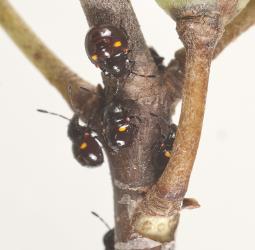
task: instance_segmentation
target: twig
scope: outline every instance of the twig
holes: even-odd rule
[[[205,107],[207,89],[210,65],[215,47],[219,38],[221,37],[223,28],[218,16],[212,17],[203,17],[179,20],[177,23],[177,30],[186,48],[186,57],[185,74],[183,90],[182,107],[179,125],[171,159],[159,180],[147,193],[145,199],[139,207],[134,221],[137,231],[148,237],[161,241],[164,232],[160,232],[154,231],[153,234],[149,231],[140,230],[149,224],[153,227],[158,223],[155,217],[159,216],[163,217],[161,227],[167,232],[163,241],[169,241],[169,224],[173,225],[172,220],[177,216],[180,211],[184,197],[186,193],[200,138]]]
[[[65,99],[67,103],[71,104],[71,98],[73,98],[78,107],[80,102],[80,110],[84,105],[84,100],[89,103],[97,102],[95,95],[91,95],[91,93],[80,92],[78,87],[82,86],[94,91],[95,87],[94,87],[87,82],[83,80],[79,77],[73,72],[58,58],[50,51],[30,29],[9,3],[7,0],[0,0],[0,24],[16,44],[22,51],[27,57],[60,93]],[[74,97],[71,97],[68,91],[68,86],[72,86]],[[81,104],[81,98],[83,103]]]

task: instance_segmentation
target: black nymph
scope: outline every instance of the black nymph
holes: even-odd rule
[[[154,155],[154,159],[155,163],[158,167],[164,169],[170,159],[172,154],[172,150],[174,142],[176,135],[177,127],[176,125],[172,123],[169,127],[169,131],[167,135],[168,136],[162,136],[162,138],[157,144],[155,148]]]
[[[72,142],[72,148],[74,156],[81,165],[89,167],[93,167],[98,166],[102,164],[104,160],[103,152],[101,146],[98,141],[94,133],[89,127],[85,126],[81,126],[79,123],[79,117],[78,115],[74,115],[72,119],[70,121],[68,128],[68,135]]]
[[[92,63],[99,67],[103,71],[105,75],[112,75],[117,78],[122,77],[129,72],[130,62],[128,59],[128,38],[126,33],[124,29],[120,28],[110,25],[100,25],[91,28],[88,32],[85,39],[85,46],[87,54]]]
[[[128,102],[123,102],[115,100],[106,106],[104,113],[105,138],[109,147],[110,147],[114,150],[118,150],[118,149],[127,147],[132,144],[133,140],[138,128],[135,123],[135,118],[139,118],[137,119],[140,120],[140,118],[134,115],[130,115],[127,107],[131,107],[132,104]]]

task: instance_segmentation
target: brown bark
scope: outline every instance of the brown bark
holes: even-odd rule
[[[164,226],[174,223],[171,221],[180,212],[185,194],[186,194],[191,173],[194,163],[200,139],[205,108],[207,90],[210,65],[215,47],[222,34],[223,27],[219,16],[211,17],[201,16],[187,19],[183,18],[177,22],[177,29],[186,49],[186,56],[185,73],[182,100],[182,109],[177,133],[171,158],[162,175],[154,186],[147,193],[145,198],[138,208],[135,220],[136,228],[139,232],[151,237],[150,232],[142,231],[139,229],[149,222],[152,226],[156,223],[152,220],[156,215],[165,218]],[[154,238],[161,241],[160,234]],[[172,239],[166,237],[164,241]]]
[[[89,24],[92,26],[102,24],[111,24],[118,27],[122,26],[126,31],[129,38],[130,60],[135,61],[135,65],[133,71],[146,75],[157,75],[153,78],[137,76],[131,73],[125,82],[121,95],[123,99],[136,101],[134,107],[130,107],[132,115],[138,115],[142,121],[137,121],[138,133],[131,147],[120,150],[117,154],[108,150],[108,155],[114,190],[115,220],[115,249],[161,249],[161,244],[146,238],[141,238],[135,233],[131,221],[134,210],[138,203],[143,197],[148,188],[155,183],[156,178],[159,174],[152,162],[152,148],[160,136],[160,125],[162,121],[161,117],[170,120],[170,110],[173,104],[171,92],[166,92],[165,85],[162,85],[161,77],[146,45],[134,12],[129,1],[117,0],[118,1],[94,0],[81,1],[81,2]],[[157,117],[150,114],[152,113],[157,114]],[[107,79],[104,79],[107,86]]]

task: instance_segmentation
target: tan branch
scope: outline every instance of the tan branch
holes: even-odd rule
[[[73,72],[58,58],[50,51],[30,29],[27,25],[17,13],[7,0],[0,0],[0,24],[16,44],[28,58],[49,81],[61,94],[70,105],[70,97],[68,91],[68,87],[72,86],[75,101],[80,101],[78,100],[83,99],[84,104],[84,97],[87,102],[95,102],[95,96],[88,92],[82,93],[78,91],[80,86],[86,87],[87,89],[94,90],[94,87],[87,82],[83,80],[79,77]]]
[[[166,230],[164,241],[170,241],[169,225],[175,226],[176,222],[174,220],[179,213],[188,187],[189,180],[195,159],[200,139],[205,108],[208,80],[211,62],[214,50],[218,40],[222,34],[222,26],[217,17],[204,17],[200,20],[199,18],[194,20],[183,19],[177,22],[177,30],[186,48],[186,69],[184,81],[181,116],[175,141],[171,159],[159,180],[148,192],[144,200],[138,209],[134,224],[139,233],[155,240],[162,241],[162,235],[164,235],[162,231],[155,235],[151,235],[149,231],[145,232],[140,230],[146,226],[144,225],[159,223],[157,217],[161,216],[162,223],[161,227]]]

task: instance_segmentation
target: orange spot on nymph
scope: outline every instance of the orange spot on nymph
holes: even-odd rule
[[[113,43],[115,44],[113,46],[117,48],[118,47],[122,46],[122,45],[121,41],[117,41]]]
[[[80,149],[85,150],[87,147],[88,146],[87,143],[83,142],[85,143],[83,143],[80,145]]]
[[[166,150],[164,153],[164,155],[166,158],[170,158],[171,156],[171,152]]]
[[[97,61],[98,57],[96,54],[92,55],[91,57],[93,61]]]
[[[118,128],[118,131],[121,132],[125,132],[127,130],[127,126],[122,126]]]

